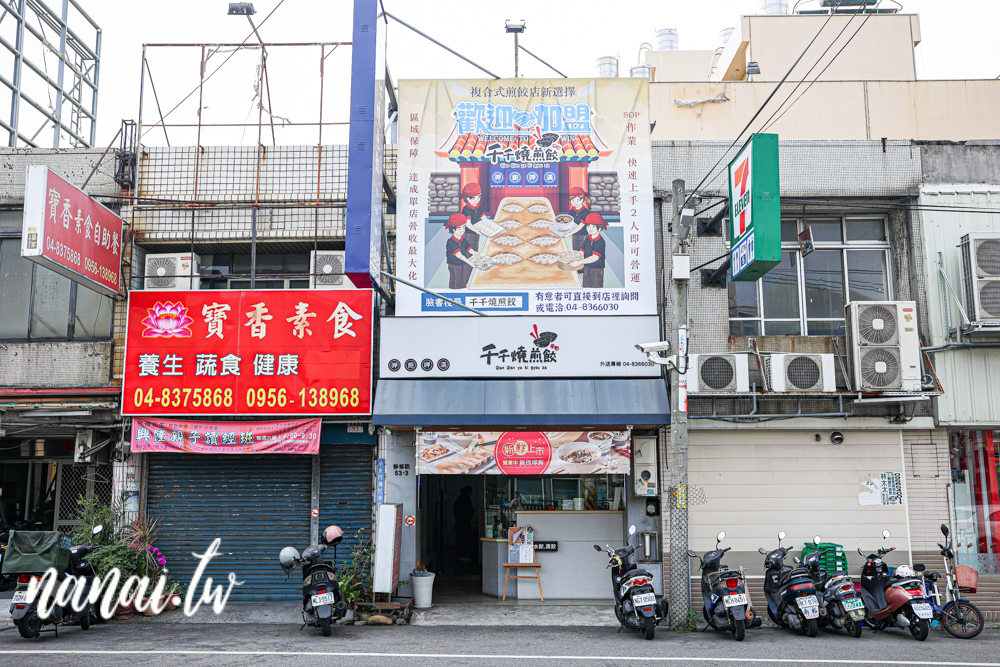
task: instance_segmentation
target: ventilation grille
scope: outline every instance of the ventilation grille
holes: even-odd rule
[[[737,391],[735,361],[731,356],[711,355],[699,357],[698,375],[700,387],[704,390],[727,392]]]
[[[869,348],[860,351],[860,364],[861,388],[879,390],[901,388],[900,358],[898,349],[890,348]]]
[[[898,326],[896,307],[883,305],[872,305],[858,307],[857,328],[859,338],[858,345],[894,345],[898,343]]]
[[[154,288],[172,288],[177,286],[176,280],[177,266],[177,261],[176,257],[154,257],[146,259],[145,284],[147,289]]]
[[[312,272],[314,275],[314,284],[317,286],[340,286],[344,285],[344,257],[343,253],[328,253],[318,252],[315,256],[314,266]]]
[[[811,391],[823,389],[823,374],[819,357],[807,356],[803,355],[786,358],[784,373],[785,371],[786,386],[792,390]]]
[[[1000,319],[1000,281],[991,281],[983,284],[980,290],[979,295],[980,303],[982,314],[992,318]]]
[[[995,277],[1000,278],[1000,239],[985,239],[976,244],[975,260],[978,271],[979,277]]]

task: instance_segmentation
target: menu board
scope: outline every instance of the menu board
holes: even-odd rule
[[[631,449],[628,431],[538,432],[515,431],[511,432],[423,432],[417,435],[417,474],[571,475],[628,474]]]

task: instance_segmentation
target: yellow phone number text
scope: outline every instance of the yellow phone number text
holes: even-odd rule
[[[247,408],[281,407],[300,405],[304,408],[329,407],[357,407],[360,402],[359,388],[303,388],[298,393],[298,402],[283,388],[248,388],[245,395]],[[232,388],[186,388],[165,388],[160,391],[136,389],[134,395],[134,403],[136,407],[193,408],[228,408],[233,406],[234,393]]]

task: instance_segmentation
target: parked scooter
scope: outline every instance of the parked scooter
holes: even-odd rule
[[[38,598],[29,600],[28,589],[33,580],[39,580],[44,572],[17,572],[17,587],[12,598],[10,612],[21,636],[28,639],[38,637],[44,626],[51,624],[53,632],[58,636],[58,626],[76,618],[84,631],[89,629],[94,611],[93,606],[88,602],[79,610],[74,609],[70,603],[65,606],[54,606],[50,614],[43,618],[40,614]],[[102,547],[94,545],[83,545],[70,548],[70,560],[67,570],[58,574],[57,588],[66,577],[77,577],[81,579],[76,586],[84,586],[79,599],[88,600],[90,589],[94,582],[95,574],[93,566],[86,560],[86,556]],[[103,526],[99,525],[94,527],[92,534],[96,535],[103,531]]]
[[[815,637],[818,632],[819,604],[814,583],[808,571],[803,568],[792,568],[784,563],[784,559],[791,548],[780,547],[787,534],[782,530],[778,535],[778,548],[770,553],[761,547],[758,552],[766,556],[764,565],[765,571],[764,590],[768,605],[768,615],[771,621],[780,626],[800,629],[810,637]]]
[[[279,553],[279,562],[287,577],[297,565],[302,565],[303,582],[302,586],[303,604],[302,614],[305,626],[320,627],[324,636],[331,636],[331,623],[341,618],[346,614],[348,607],[342,598],[335,568],[331,562],[322,560],[323,555],[329,547],[334,546],[334,560],[336,560],[336,546],[343,540],[343,531],[338,527],[332,524],[322,531],[320,538],[321,544],[308,547],[301,555],[292,547],[286,547]]]
[[[883,546],[874,554],[868,555],[861,579],[862,594],[866,609],[866,622],[875,632],[890,627],[908,628],[915,639],[922,641],[927,638],[931,620],[934,615],[933,608],[927,599],[922,582],[912,567],[906,565],[898,566],[891,577],[883,557],[896,549],[892,547],[887,549]],[[888,530],[882,530],[883,540],[892,536]],[[865,555],[859,547],[859,555]]]
[[[818,622],[821,627],[829,625],[835,629],[842,629],[855,638],[861,637],[863,630],[862,622],[865,616],[863,599],[857,593],[851,577],[845,572],[827,576],[826,570],[820,567],[820,558],[827,550],[819,550],[804,556],[802,563],[816,584],[817,596],[822,602]],[[818,546],[821,541],[820,536],[815,536],[813,542]]]
[[[914,570],[922,573],[928,600],[933,608],[935,619],[939,621],[946,631],[957,638],[970,639],[979,635],[984,626],[984,618],[982,612],[972,602],[958,597],[959,591],[956,574],[955,557],[951,541],[944,545],[938,543],[944,560],[945,574],[944,574],[947,602],[941,607],[942,597],[938,583],[942,575],[935,572],[924,572],[924,565],[914,563]],[[941,524],[941,530],[946,540],[950,534],[947,525]]]
[[[607,567],[611,568],[612,582],[615,601],[615,613],[622,627],[642,632],[648,641],[654,638],[655,628],[668,614],[668,603],[665,597],[656,598],[653,589],[653,575],[644,570],[638,569],[631,559],[637,547],[629,546],[613,550],[609,545],[604,549],[594,544],[595,550],[599,552],[606,550],[610,559]],[[637,530],[633,524],[629,529],[630,540]]]
[[[701,587],[703,602],[702,614],[707,624],[715,630],[731,632],[737,641],[744,641],[746,626],[757,627],[762,622],[749,602],[747,594],[743,568],[733,571],[721,563],[722,556],[731,548],[719,549],[720,544],[726,537],[725,531],[720,531],[717,536],[716,549],[705,554],[704,558],[700,558],[691,549],[687,552],[690,557],[699,559],[702,572]]]

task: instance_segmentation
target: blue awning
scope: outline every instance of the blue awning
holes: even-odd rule
[[[662,379],[500,380],[425,380],[381,379],[378,384],[373,410],[373,424],[382,426],[465,427],[621,426],[650,427],[670,424],[670,413],[665,384]]]

